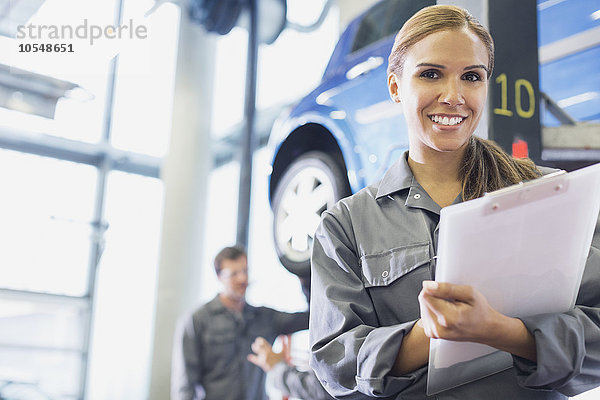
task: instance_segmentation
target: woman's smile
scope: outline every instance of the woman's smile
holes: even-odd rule
[[[433,123],[442,127],[456,126],[461,124],[467,117],[459,115],[437,114],[433,114],[428,117]]]

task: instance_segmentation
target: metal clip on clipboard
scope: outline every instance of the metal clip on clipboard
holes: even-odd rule
[[[568,192],[569,182],[566,171],[562,170],[544,176],[534,180],[513,185],[484,195],[484,199],[489,200],[489,206],[483,208],[483,214],[486,215],[499,212],[546,198],[550,196],[562,194]]]

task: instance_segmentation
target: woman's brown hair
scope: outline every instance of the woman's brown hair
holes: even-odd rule
[[[394,44],[388,60],[388,75],[392,73],[401,75],[404,62],[408,49],[413,45],[432,33],[444,30],[454,30],[467,29],[476,34],[484,44],[488,52],[488,79],[492,73],[494,65],[494,43],[492,37],[484,26],[474,17],[467,11],[457,6],[445,5],[436,5],[423,8],[407,20],[396,36]]]
[[[465,152],[460,174],[463,183],[462,192],[463,200],[469,200],[483,196],[487,192],[491,192],[510,185],[540,177],[541,173],[530,159],[524,158],[515,158],[506,153],[501,147],[491,140],[486,140],[475,136],[471,136]]]
[[[472,136],[467,145],[460,174],[463,182],[462,196],[464,200],[468,200],[480,197],[484,194],[504,187],[541,176],[540,172],[532,161],[528,159],[517,159],[504,152],[495,142]],[[488,52],[488,78],[492,75],[494,64],[494,43],[490,34],[483,25],[467,11],[457,6],[445,5],[438,5],[423,8],[412,16],[403,26],[396,36],[392,50],[389,57],[388,70],[388,75],[392,74],[401,75],[407,52],[410,47],[430,34],[444,30],[452,30],[467,29],[477,35],[485,46]]]

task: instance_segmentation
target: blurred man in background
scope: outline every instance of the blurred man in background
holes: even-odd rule
[[[226,247],[217,254],[214,261],[215,272],[223,287],[223,291],[212,300],[194,311],[181,317],[176,330],[174,347],[171,384],[171,400],[267,400],[264,371],[248,361],[247,357],[251,352],[251,344],[259,336],[271,344],[278,335],[291,333],[308,328],[308,312],[288,313],[265,307],[255,307],[246,303],[245,296],[248,285],[248,268],[246,251],[239,247]]]

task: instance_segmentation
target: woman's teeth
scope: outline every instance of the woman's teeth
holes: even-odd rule
[[[446,116],[442,117],[442,116],[433,115],[429,117],[433,122],[442,125],[455,125],[460,123],[464,120],[463,119],[462,117],[453,117],[449,118]]]

